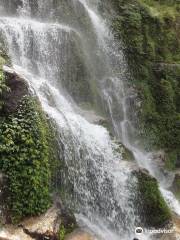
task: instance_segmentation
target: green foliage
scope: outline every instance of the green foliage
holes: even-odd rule
[[[138,181],[138,192],[139,192],[142,203],[141,207],[143,212],[145,216],[147,216],[145,220],[147,226],[155,227],[159,227],[170,220],[171,218],[171,214],[169,209],[158,188],[157,180],[153,178],[147,174],[138,172],[140,173],[137,173]]]
[[[178,153],[175,151],[171,151],[171,152],[166,154],[166,160],[167,158],[165,165],[166,163],[166,167],[167,169],[173,171],[171,170],[175,170],[176,162]]]
[[[66,227],[65,226],[61,224],[59,231],[59,240],[64,240],[67,234],[70,234],[72,231],[73,233],[73,231],[76,227],[76,225],[72,223],[73,224],[71,224]]]
[[[65,239],[66,231],[65,227],[63,226],[62,226],[59,231],[59,240],[64,240]]]
[[[8,179],[6,207],[10,214],[12,221],[14,222],[18,221],[25,216],[30,216],[42,213],[50,206],[50,198],[49,194],[50,188],[50,181],[51,175],[49,159],[49,148],[47,140],[48,130],[48,125],[36,100],[31,97],[24,97],[21,102],[16,112],[1,122],[0,129],[0,168],[7,177]]]
[[[122,39],[124,43],[126,56],[134,78],[132,80],[136,87],[142,103],[139,113],[140,122],[139,127],[141,135],[144,139],[150,140],[145,142],[147,148],[163,148],[167,153],[180,151],[180,83],[179,79],[180,73],[180,30],[179,26],[180,22],[179,16],[180,12],[180,2],[175,0],[167,1],[161,0],[157,1],[153,0],[113,0],[114,7],[117,13],[113,20],[113,27],[116,37]],[[166,161],[172,160],[173,165],[175,161],[171,158]]]

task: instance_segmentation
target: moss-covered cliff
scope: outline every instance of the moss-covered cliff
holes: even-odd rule
[[[152,148],[163,149],[167,152],[166,166],[173,170],[180,160],[179,158],[180,150],[180,0],[174,0],[169,1],[163,0],[112,0],[115,12],[113,19],[113,28],[117,38],[122,39],[124,43],[126,56],[128,61],[132,76],[132,80],[141,101],[141,107],[139,110],[139,126],[141,137],[146,139],[146,146],[148,149]]]
[[[164,226],[170,222],[172,217],[171,218],[171,214],[170,210],[162,196],[158,188],[158,184],[156,179],[150,176],[145,170],[141,169],[137,171],[134,171],[134,173],[137,178],[138,182],[137,187],[138,185],[137,192],[137,210],[140,214],[141,226],[147,227],[158,228]]]
[[[4,72],[2,69],[3,64],[8,60],[1,54],[0,77],[0,87],[1,93],[0,98],[1,102],[0,117],[0,171],[5,177],[6,183],[3,188],[3,207],[2,212],[6,218],[6,221],[15,222],[21,220],[23,217],[37,215],[47,210],[51,203],[50,195],[51,173],[52,167],[49,165],[53,155],[51,149],[50,138],[51,134],[48,122],[45,115],[42,111],[40,104],[37,99],[29,94],[28,86],[26,84],[15,72]]]

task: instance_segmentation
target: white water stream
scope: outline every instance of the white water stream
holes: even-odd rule
[[[88,39],[82,24],[70,24],[70,20],[60,21],[52,18],[54,5],[53,1],[37,0],[37,15],[32,16],[30,1],[23,0],[21,6],[17,6],[17,12],[12,16],[8,15],[0,17],[0,32],[5,38],[15,71],[26,79],[34,93],[39,97],[44,110],[56,123],[60,137],[60,141],[63,146],[63,157],[67,168],[65,185],[71,183],[73,191],[70,200],[77,212],[77,217],[80,223],[86,226],[100,238],[104,240],[130,240],[136,237],[134,231],[139,223],[139,219],[135,212],[135,207],[132,200],[135,194],[136,180],[131,174],[132,168],[130,164],[122,159],[121,151],[115,151],[118,147],[104,127],[91,123],[82,115],[82,111],[74,99],[72,92],[73,86],[64,85],[63,81],[68,81],[75,78],[79,74],[78,70],[79,66],[74,66],[77,61],[72,61],[75,47],[79,49],[74,53],[83,57],[83,66],[88,69],[91,81],[84,79],[84,85],[90,86],[89,90],[96,87],[95,102],[99,100],[110,118],[115,133],[127,148],[132,151],[139,166],[145,168],[162,183],[161,192],[173,210],[180,215],[180,205],[171,192],[165,190],[163,180],[159,176],[159,172],[152,168],[151,155],[142,151],[130,142],[129,132],[134,132],[128,117],[127,100],[130,94],[126,88],[126,79],[127,68],[123,53],[115,42],[108,28],[97,12],[97,4],[84,0],[74,0],[66,2],[72,6],[73,16],[82,11],[89,23],[89,32],[93,35],[93,39]],[[149,235],[140,235],[139,240],[149,239]],[[44,12],[49,12],[48,16],[42,16]]]

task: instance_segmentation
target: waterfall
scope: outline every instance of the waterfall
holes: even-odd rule
[[[15,9],[9,5],[4,4],[4,0],[0,0],[1,9],[8,13],[0,18],[0,33],[6,42],[15,71],[26,79],[33,92],[37,95],[41,102],[43,109],[56,124],[59,135],[59,141],[63,149],[63,157],[65,168],[62,185],[65,189],[72,188],[69,193],[67,189],[67,203],[75,210],[77,219],[80,223],[96,234],[100,239],[125,240],[133,239],[135,235],[134,230],[140,224],[133,201],[136,193],[136,178],[132,176],[132,168],[131,164],[123,160],[121,147],[113,140],[107,129],[88,119],[87,113],[96,112],[100,115],[107,117],[111,124],[114,135],[121,140],[126,147],[132,151],[139,165],[148,169],[154,176],[154,171],[151,166],[148,155],[131,143],[129,134],[134,132],[133,126],[128,117],[128,106],[127,102],[133,92],[128,86],[128,71],[121,44],[116,43],[106,23],[99,15],[97,9],[98,1],[76,0],[47,1],[43,0],[18,0]],[[162,191],[172,204],[170,193],[163,189]],[[141,239],[147,239],[150,237],[141,235]]]

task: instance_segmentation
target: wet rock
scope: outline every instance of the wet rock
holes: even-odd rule
[[[152,177],[147,169],[143,168],[138,168],[134,170],[133,173],[135,175],[138,177],[142,176],[146,176],[150,178],[155,180],[156,179]]]
[[[106,128],[108,128],[110,124],[108,120],[108,119],[105,118],[101,116],[97,115],[97,114],[94,110],[90,109],[85,109],[89,107],[89,106],[80,105],[82,109],[83,107],[84,109],[85,110],[81,110],[81,114],[90,122],[94,124],[96,124],[102,126]]]
[[[127,148],[123,145],[123,159],[130,161],[134,161],[135,159],[133,153]]]
[[[14,70],[8,67],[4,67],[4,71],[6,84],[10,90],[11,91],[6,92],[6,93],[3,97],[4,104],[3,106],[3,110],[2,110],[5,114],[9,114],[14,112],[17,108],[19,102],[22,98],[24,96],[28,94],[28,86],[24,79],[17,74]]]
[[[171,190],[175,193],[176,197],[180,198],[180,171],[178,171],[180,170],[176,171],[173,183],[172,184]]]
[[[173,179],[174,175],[170,170],[169,172],[167,165],[168,159],[168,155],[163,151],[157,151],[159,152],[155,152],[150,155],[151,160],[152,159],[154,171],[158,172],[159,178],[161,178],[165,177],[166,179],[166,185],[169,181],[170,185]]]
[[[109,123],[107,119],[103,118],[98,118],[100,119],[97,119],[94,123],[102,126],[106,128],[108,128]]]
[[[120,153],[122,154],[122,156],[123,160],[132,161],[136,160],[135,159],[133,154],[131,150],[130,150],[124,145],[119,141],[115,140],[115,143],[117,147],[115,150]]]
[[[67,229],[71,228],[75,228],[77,225],[75,217],[72,212],[66,209],[62,209],[64,210],[61,210],[60,219],[61,217],[61,225],[62,225]]]
[[[157,152],[156,152],[152,154],[152,158],[153,162],[155,162],[157,166],[161,169],[165,167],[165,163],[166,159],[165,154],[163,151],[159,151]]]

